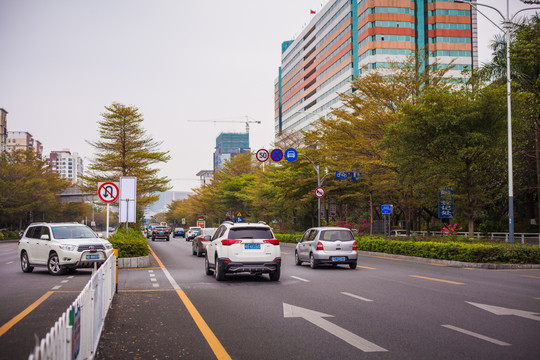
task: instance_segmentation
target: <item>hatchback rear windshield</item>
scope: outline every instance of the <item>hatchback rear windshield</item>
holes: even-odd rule
[[[232,239],[270,239],[274,238],[272,231],[268,228],[256,228],[250,227],[252,228],[231,228],[229,232],[229,238]]]
[[[95,238],[97,237],[95,233],[89,228],[85,226],[53,226],[52,228],[54,239],[76,239]]]
[[[322,231],[320,236],[320,240],[329,241],[350,241],[354,240],[354,237],[351,231],[347,230],[324,230],[326,231]]]

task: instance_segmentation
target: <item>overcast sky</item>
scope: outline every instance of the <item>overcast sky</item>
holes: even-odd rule
[[[187,191],[200,185],[195,173],[204,169],[211,169],[216,137],[222,132],[243,132],[245,115],[262,123],[250,125],[250,144],[252,149],[269,148],[274,138],[273,85],[280,62],[281,42],[293,38],[311,18],[310,9],[319,10],[326,1],[300,0],[232,0],[227,1],[145,0],[0,0],[0,107],[8,111],[8,131],[28,131],[43,144],[45,156],[51,151],[66,149],[79,153],[88,163],[95,150],[85,142],[97,140],[99,115],[113,102],[136,106],[144,116],[143,126],[154,140],[162,141],[161,150],[170,152],[172,159],[161,167],[161,174],[170,178],[173,190]],[[486,44],[499,30],[479,15],[479,62],[488,61],[491,56]],[[485,1],[506,14],[506,0]],[[189,122],[189,120],[225,119],[239,123]],[[525,6],[517,0],[510,0],[510,14]],[[485,13],[498,23],[501,16],[486,8]]]

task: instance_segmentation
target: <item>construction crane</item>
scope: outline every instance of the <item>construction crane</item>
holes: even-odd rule
[[[187,120],[190,122],[204,122],[223,123],[245,123],[246,127],[246,133],[249,134],[249,124],[252,123],[261,124],[261,121],[255,120],[254,119],[250,120],[250,116],[246,115],[244,120],[233,120],[239,118],[232,118],[212,119],[192,120]]]

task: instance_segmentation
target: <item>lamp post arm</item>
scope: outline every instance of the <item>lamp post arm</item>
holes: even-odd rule
[[[332,173],[328,173],[324,175],[320,181],[319,187],[320,185],[321,187],[323,183],[327,176],[332,175],[334,174]]]
[[[487,16],[478,9],[476,5],[480,6],[484,6],[490,8],[494,10],[501,16],[504,21],[506,21],[506,19],[504,15],[496,8],[492,6],[483,4],[476,3],[474,4],[471,2],[469,2],[461,0],[454,0],[455,3],[462,3],[467,4],[471,7],[475,9],[477,11],[483,16],[500,30],[504,32],[506,31],[502,29],[502,28]]]
[[[515,13],[514,14],[512,17],[509,21],[513,21],[513,20],[518,13],[529,10],[540,10],[540,7],[533,7],[531,8],[525,8],[520,10]]]

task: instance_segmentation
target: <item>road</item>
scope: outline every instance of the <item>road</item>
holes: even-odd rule
[[[119,290],[109,311],[96,359],[214,359],[264,359],[287,358],[296,359],[359,358],[382,359],[535,359],[540,357],[540,270],[486,270],[457,268],[361,255],[358,268],[352,271],[347,267],[311,269],[306,265],[294,266],[294,248],[282,243],[283,268],[280,282],[272,282],[265,276],[233,275],[222,283],[203,273],[204,259],[191,255],[191,243],[179,238],[168,241],[148,241],[157,258],[151,268],[119,271]],[[40,338],[73,300],[89,278],[89,273],[80,270],[74,275],[54,277],[39,269],[30,274],[22,274],[16,254],[16,243],[0,243],[0,280],[3,288],[0,297],[0,318],[2,326],[47,294],[51,295],[0,336],[0,359],[25,359],[35,342],[34,333]]]

